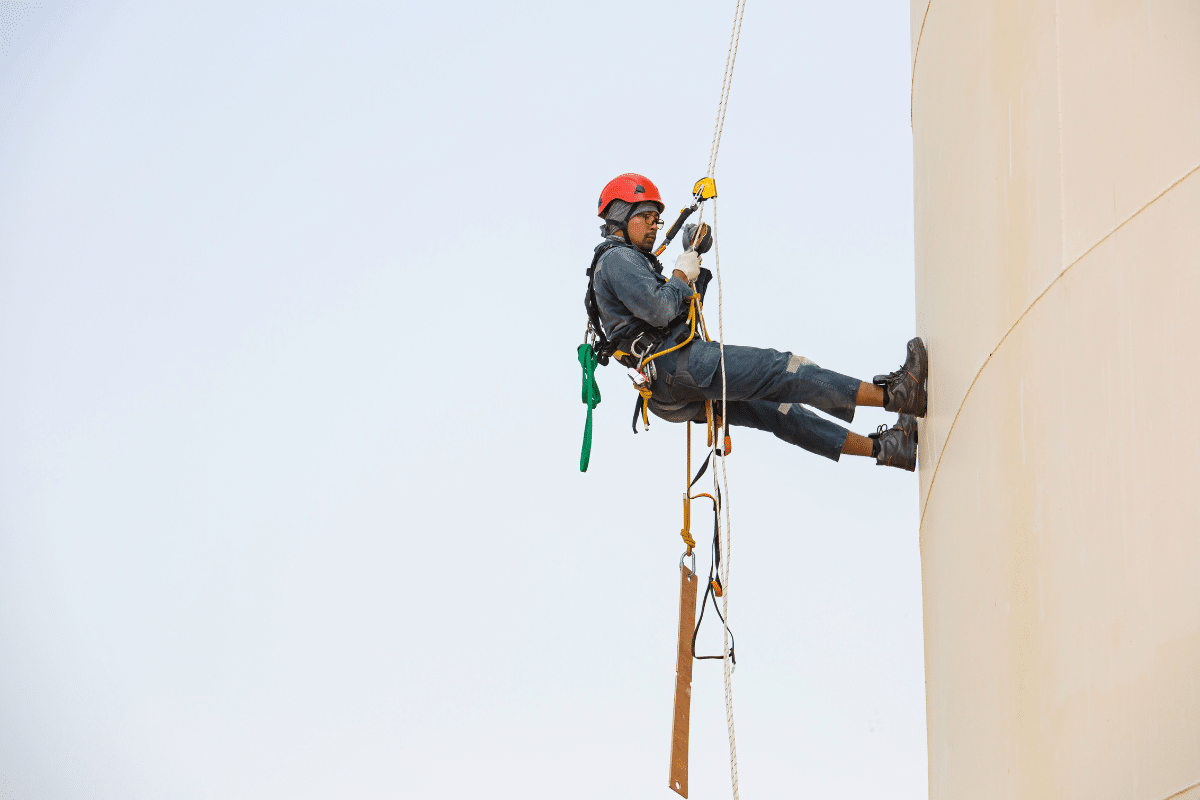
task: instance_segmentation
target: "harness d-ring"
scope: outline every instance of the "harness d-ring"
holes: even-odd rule
[[[691,558],[691,565],[690,569],[689,580],[696,575],[696,555],[693,549],[685,552],[681,555],[680,562],[680,567],[684,568],[684,559],[690,556]]]

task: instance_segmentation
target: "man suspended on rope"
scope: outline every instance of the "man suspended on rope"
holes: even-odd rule
[[[665,207],[654,184],[643,176],[629,172],[610,181],[602,192],[597,213],[605,221],[601,229],[604,239],[595,249],[585,302],[600,364],[613,357],[626,366],[640,369],[649,383],[648,408],[657,416],[672,422],[706,421],[705,402],[722,400],[721,347],[697,333],[689,344],[671,352],[664,352],[686,340],[693,327],[688,314],[694,292],[702,299],[712,274],[701,265],[701,255],[711,244],[711,236],[694,243],[695,226],[684,228],[686,252],[678,257],[669,276],[652,252]],[[899,370],[865,382],[822,368],[806,358],[788,352],[725,344],[724,349],[726,402],[726,424],[766,430],[785,441],[837,462],[843,454],[874,457],[879,465],[915,470],[917,449],[917,419],[926,413],[927,354],[921,339],[908,341],[906,360]],[[863,437],[803,407],[807,406],[849,423],[857,406],[874,406],[900,413],[896,425]]]

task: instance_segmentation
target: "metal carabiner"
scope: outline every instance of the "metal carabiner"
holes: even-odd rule
[[[640,363],[652,352],[654,344],[648,340],[643,347],[639,350],[639,344],[646,335],[644,331],[633,339],[629,345],[631,354],[638,358]]]
[[[684,566],[684,559],[690,556],[692,561],[690,569],[689,580],[695,577],[696,573],[696,556],[694,550],[690,552],[686,551],[681,555],[680,564],[681,570]]]

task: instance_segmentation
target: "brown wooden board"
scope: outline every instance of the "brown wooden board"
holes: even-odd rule
[[[688,765],[691,689],[693,660],[691,646],[694,631],[699,577],[681,563],[681,575],[676,679],[674,702],[674,716],[671,749],[669,787],[683,797],[688,798]]]

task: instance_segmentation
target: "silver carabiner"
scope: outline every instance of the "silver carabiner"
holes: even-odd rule
[[[654,343],[650,341],[646,341],[639,349],[639,344],[642,344],[642,339],[646,336],[645,332],[639,334],[630,344],[630,352],[642,362],[652,351],[654,347]]]
[[[684,559],[690,555],[692,561],[690,571],[688,578],[690,580],[696,576],[696,557],[694,549],[691,553],[685,552],[681,555],[680,562],[680,567],[684,568]]]

